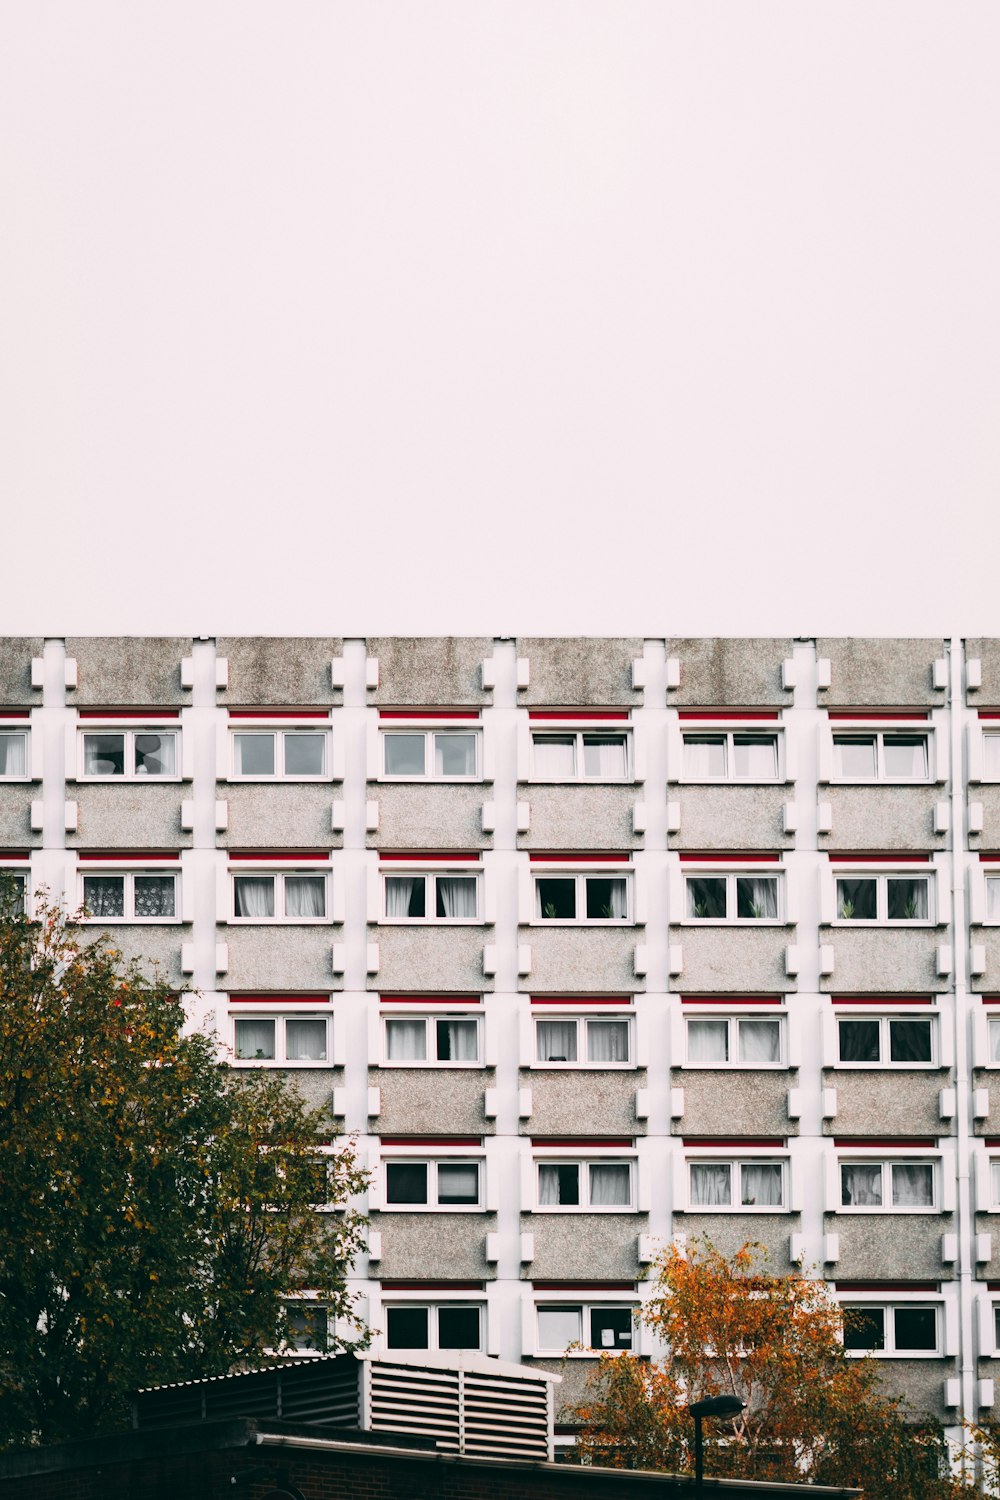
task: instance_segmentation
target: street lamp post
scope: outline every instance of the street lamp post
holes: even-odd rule
[[[701,1400],[691,1404],[688,1409],[695,1422],[695,1483],[696,1495],[701,1495],[703,1488],[703,1444],[702,1421],[705,1416],[735,1416],[744,1409],[745,1403],[735,1396],[721,1395]]]

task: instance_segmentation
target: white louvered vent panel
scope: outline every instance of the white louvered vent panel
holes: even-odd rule
[[[412,1368],[373,1361],[371,1372],[371,1425],[373,1430],[412,1433],[435,1439],[438,1447],[454,1451],[460,1451],[460,1393],[458,1372]]]
[[[360,1364],[351,1357],[327,1362],[307,1363],[295,1368],[295,1376],[289,1379],[284,1371],[279,1372],[281,1387],[281,1419],[286,1421],[350,1427],[359,1427],[359,1402]]]
[[[545,1461],[549,1456],[548,1417],[548,1396],[546,1384],[524,1381],[515,1382],[464,1371],[464,1427],[462,1449],[463,1453],[504,1458],[525,1458]]]

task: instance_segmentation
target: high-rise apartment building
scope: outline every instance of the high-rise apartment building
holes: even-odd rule
[[[814,1267],[844,1303],[868,1310],[861,1341],[884,1359],[888,1384],[950,1423],[991,1413],[1000,1333],[1000,639],[242,639],[4,639],[0,649],[0,867],[88,909],[123,952],[158,960],[172,982],[191,986],[191,1024],[212,1027],[235,1066],[291,1068],[304,1093],[360,1138],[374,1171],[368,1256],[356,1282],[383,1349],[470,1349],[558,1369],[568,1343],[654,1352],[630,1316],[659,1244],[703,1232],[724,1250],[759,1239],[777,1268]],[[572,1399],[593,1356],[571,1356],[561,1394]]]

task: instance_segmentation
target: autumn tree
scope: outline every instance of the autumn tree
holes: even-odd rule
[[[880,1390],[877,1361],[844,1353],[844,1314],[819,1278],[769,1273],[763,1247],[747,1243],[729,1259],[704,1239],[665,1249],[655,1267],[655,1292],[640,1314],[666,1352],[664,1358],[651,1363],[629,1355],[604,1355],[598,1363],[586,1401],[568,1415],[583,1426],[576,1454],[580,1461],[684,1473],[693,1469],[693,1424],[687,1406],[705,1397],[733,1394],[746,1404],[737,1419],[713,1420],[705,1430],[711,1444],[711,1473],[722,1476],[860,1486],[869,1500],[907,1495],[908,1500],[958,1500],[977,1491],[952,1477],[948,1446],[938,1423],[916,1420],[900,1401]]]
[[[0,1446],[56,1441],[120,1425],[128,1419],[124,1395],[137,1386],[222,1374],[279,1347],[290,1331],[288,1293],[304,1288],[329,1310],[330,1348],[368,1342],[345,1284],[366,1221],[349,1203],[367,1182],[351,1140],[331,1141],[332,1127],[281,1074],[224,1067],[209,1037],[183,1034],[183,998],[99,941],[91,942],[54,907],[27,921],[18,888],[9,883],[0,894]]]

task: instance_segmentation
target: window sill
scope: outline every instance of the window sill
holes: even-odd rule
[[[277,775],[261,776],[240,776],[230,775],[226,777],[216,777],[217,781],[232,785],[249,784],[257,785],[266,784],[311,785],[327,785],[343,780],[343,777],[336,777],[331,775],[313,776],[281,776]]]
[[[242,927],[298,927],[302,926],[319,927],[343,925],[342,920],[327,918],[240,918],[233,916],[218,919],[219,925]]]
[[[733,1215],[753,1215],[758,1216],[764,1214],[779,1215],[790,1215],[798,1211],[782,1205],[741,1206],[713,1205],[702,1205],[700,1206],[690,1206],[676,1211],[689,1216],[712,1214]]]
[[[131,786],[152,784],[159,785],[178,785],[192,779],[181,776],[161,776],[157,775],[131,776],[93,776],[79,775],[75,776],[67,775],[67,783],[74,783],[80,785],[127,785]]]
[[[950,925],[945,921],[936,921],[924,919],[910,920],[906,919],[887,921],[856,919],[833,919],[825,922],[820,922],[820,926],[843,930],[855,929],[866,930],[929,930]]]
[[[947,1066],[939,1062],[923,1063],[905,1063],[887,1062],[869,1063],[841,1062],[823,1064],[824,1070],[840,1072],[859,1072],[868,1074],[879,1073],[907,1073],[912,1072],[927,1073],[952,1071]]]
[[[121,926],[150,927],[148,926],[169,927],[192,926],[190,922],[185,923],[184,919],[180,917],[167,918],[145,917],[141,918],[120,916],[108,917],[81,917],[77,925],[90,927]]]
[[[531,776],[527,780],[519,779],[519,785],[534,786],[568,786],[615,787],[626,788],[644,784],[633,776],[618,778],[575,777],[541,777]]]
[[[937,1350],[929,1351],[892,1351],[870,1350],[845,1350],[844,1355],[850,1359],[857,1359],[872,1358],[878,1360],[939,1360],[945,1357],[942,1351]],[[863,1304],[853,1304],[859,1306]]]
[[[931,788],[944,782],[944,778],[925,777],[921,778],[862,778],[830,777],[824,784],[832,786],[879,787],[916,787]]]
[[[383,1214],[403,1213],[424,1214],[458,1213],[465,1215],[485,1214],[489,1211],[483,1205],[447,1204],[430,1205],[426,1204],[385,1204],[373,1211]]]
[[[778,787],[795,786],[794,778],[780,777],[771,778],[729,777],[686,777],[670,778],[671,784],[681,786],[704,787],[731,786],[752,787],[769,786]]]
[[[383,916],[370,920],[376,925],[383,927],[405,927],[414,928],[435,927],[458,928],[483,928],[495,925],[477,917],[465,919],[431,918],[391,918]]]
[[[558,927],[581,928],[624,929],[634,928],[641,925],[630,919],[558,919],[534,918],[527,922],[523,922],[518,925],[541,929]]]
[[[719,1073],[738,1072],[742,1073],[755,1072],[775,1073],[797,1071],[794,1066],[784,1062],[773,1063],[713,1062],[702,1063],[694,1062],[686,1062],[673,1065],[676,1070]]]
[[[691,928],[766,928],[770,929],[793,928],[798,924],[787,918],[767,919],[747,918],[722,919],[712,918],[696,918],[686,917],[672,920],[669,925]]]
[[[576,1072],[591,1073],[617,1073],[621,1074],[640,1071],[640,1064],[631,1062],[613,1063],[570,1062],[562,1063],[550,1061],[535,1061],[519,1065],[524,1070],[561,1073]]]
[[[904,1216],[908,1217],[921,1216],[928,1217],[945,1215],[953,1212],[936,1206],[908,1207],[880,1207],[842,1206],[826,1211],[838,1215],[857,1215],[866,1217],[879,1216],[891,1217]]]
[[[20,776],[6,776],[0,776],[0,786],[15,785],[26,785],[34,783],[41,783],[43,777],[30,775]]]
[[[332,1069],[335,1065],[329,1060],[307,1061],[294,1061],[278,1059],[240,1059],[232,1058],[228,1066],[235,1069],[274,1068],[300,1070]]]
[[[444,776],[392,776],[383,774],[374,779],[378,784],[383,785],[462,785],[475,786],[484,784],[484,778],[477,776],[472,777]]]
[[[635,1215],[647,1212],[630,1205],[618,1205],[606,1207],[584,1206],[547,1206],[537,1205],[524,1211],[538,1215],[565,1216],[581,1215],[604,1216],[610,1216]]]
[[[405,1070],[462,1072],[487,1071],[487,1065],[479,1061],[432,1061],[410,1060],[393,1060],[369,1064],[370,1068],[391,1071]]]

